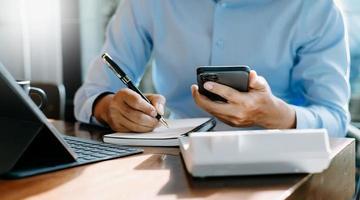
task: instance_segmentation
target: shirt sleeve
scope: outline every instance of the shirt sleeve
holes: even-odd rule
[[[132,80],[135,84],[139,83],[141,78],[144,73],[146,65],[151,55],[152,45],[152,41],[148,29],[149,24],[148,23],[143,15],[146,15],[146,6],[140,3],[144,1],[122,0],[116,12],[110,21],[107,28],[106,35],[106,39],[101,53],[107,52],[114,60]],[[83,84],[77,92],[75,96],[74,103],[75,108],[74,110],[76,119],[82,122],[89,123],[94,123],[92,110],[94,102],[100,94],[110,92],[115,93],[119,90],[125,87],[125,86],[101,60],[101,55],[99,55],[93,62],[88,71],[87,75]]]
[[[330,136],[339,137],[345,136],[350,118],[348,113],[348,104],[350,96],[349,75],[349,52],[346,31],[342,14],[332,1],[319,1],[320,3],[314,3],[313,9],[316,9],[316,14],[307,13],[308,16],[315,16],[314,18],[308,17],[304,20],[301,31],[303,32],[304,39],[300,47],[297,52],[297,60],[292,72],[291,86],[293,93],[301,97],[304,102],[300,105],[292,105],[296,112],[297,129],[310,128],[326,128]]]

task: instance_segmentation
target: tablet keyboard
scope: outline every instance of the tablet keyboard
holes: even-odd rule
[[[68,136],[64,136],[64,139],[66,142],[77,155],[77,161],[80,163],[85,163],[98,161],[116,158],[130,155],[140,153],[144,150],[139,148],[127,147],[103,143],[90,140],[87,140],[75,137]]]

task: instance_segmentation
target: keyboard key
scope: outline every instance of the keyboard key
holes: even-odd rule
[[[105,155],[112,156],[117,155],[120,153],[107,151],[103,151],[100,153]]]
[[[111,151],[114,151],[112,152],[121,153],[127,153],[129,151],[119,149],[115,149]]]
[[[132,152],[136,153],[139,152],[139,149],[126,147],[122,147],[120,146],[118,147],[111,144],[99,143],[94,142],[94,143],[82,141],[83,140],[79,139],[73,137],[65,136],[64,139],[77,155],[79,157],[77,158],[78,162],[88,162],[102,160],[107,159],[124,156],[127,155]]]
[[[91,155],[98,158],[106,157],[107,155],[102,154],[98,153],[95,153]]]

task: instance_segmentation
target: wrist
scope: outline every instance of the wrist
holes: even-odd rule
[[[271,106],[267,106],[265,109],[268,111],[266,116],[264,122],[263,126],[266,128],[281,129],[291,129],[296,127],[296,114],[294,109],[288,104],[282,100],[272,95],[271,94],[270,103],[271,101]]]
[[[108,124],[109,120],[109,107],[111,102],[114,95],[113,94],[109,94],[102,97],[98,100],[94,106],[93,114],[97,121],[104,124]]]

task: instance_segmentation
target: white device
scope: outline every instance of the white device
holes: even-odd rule
[[[319,173],[328,168],[331,160],[328,134],[325,129],[311,129],[293,130],[266,130],[244,131],[212,132],[201,132],[193,133],[188,137],[184,137],[180,138],[180,148],[187,169],[190,174],[195,177],[225,176],[244,175],[278,174],[299,173]]]

